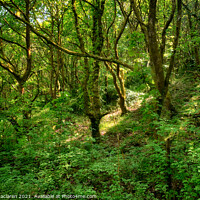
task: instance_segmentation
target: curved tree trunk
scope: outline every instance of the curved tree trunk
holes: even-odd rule
[[[111,66],[108,66],[110,65],[106,62],[104,62],[106,67],[109,71],[112,74],[113,78],[114,85],[119,96],[119,105],[121,110],[121,114],[123,115],[127,113],[128,111],[126,107],[125,101],[126,97],[123,78],[123,74],[121,71],[122,76],[121,74],[121,78],[119,75],[117,76],[116,75],[114,71]],[[117,82],[117,77],[119,78],[120,78],[120,87],[119,86]]]

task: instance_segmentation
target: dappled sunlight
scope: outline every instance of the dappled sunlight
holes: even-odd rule
[[[200,86],[199,33],[199,9],[198,0],[145,1],[89,0],[76,0],[68,1],[64,0],[12,1],[0,0],[0,162],[0,198],[5,199],[49,199],[117,199],[153,200],[174,199],[198,199],[200,187],[199,167],[200,163]]]
[[[135,96],[132,96],[132,99],[130,99],[130,95],[131,96],[129,93],[129,106],[127,107],[128,111],[127,115],[123,116],[121,116],[121,111],[119,108],[116,110],[105,116],[101,119],[100,130],[101,135],[105,135],[108,131],[115,127],[120,126],[120,124],[124,121],[124,117],[128,115],[128,113],[132,113],[137,112],[140,108],[143,100],[144,94],[145,93],[133,92],[131,90],[131,94]],[[130,119],[131,122],[136,116],[137,119],[137,115],[135,113],[135,117],[131,116]],[[128,131],[128,128],[131,133],[133,131],[128,127],[127,128]],[[126,124],[123,124],[124,128],[126,129]],[[115,131],[120,131],[120,129],[119,129]],[[129,123],[129,121],[126,122]]]
[[[113,127],[120,122],[121,118],[120,117],[121,113],[120,109],[117,110],[105,116],[101,119],[100,130],[101,135],[105,135],[108,130]]]

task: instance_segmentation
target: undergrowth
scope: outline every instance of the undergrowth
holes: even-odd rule
[[[106,131],[100,144],[93,144],[90,134],[90,130],[88,122],[84,116],[75,115],[69,106],[64,106],[62,101],[47,105],[41,110],[36,110],[31,120],[32,125],[27,133],[19,139],[16,139],[14,130],[7,121],[1,120],[1,133],[0,174],[0,195],[25,195],[33,196],[38,195],[90,195],[99,199],[133,199],[138,200],[147,199],[151,200],[162,199],[176,199],[193,200],[200,199],[200,154],[199,105],[199,84],[195,83],[195,85],[190,91],[185,100],[180,102],[176,101],[177,106],[182,105],[182,112],[172,119],[166,118],[159,119],[156,113],[152,111],[154,104],[154,99],[146,97],[142,106],[135,109],[122,117],[117,114],[110,115],[108,119],[107,124],[102,126],[102,130]],[[183,87],[176,95],[183,95]],[[114,120],[116,121],[109,128],[108,124]]]

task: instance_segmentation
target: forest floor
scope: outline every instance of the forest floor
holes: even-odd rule
[[[121,116],[121,110],[118,108],[112,111],[101,119],[100,128],[100,133],[103,139],[105,137],[109,137],[109,143],[113,143],[111,145],[119,144],[117,143],[118,139],[122,140],[120,139],[133,135],[133,130],[134,126],[138,123],[142,116],[141,116],[140,112],[141,102],[141,98],[137,100],[135,100],[135,104],[131,106],[127,107],[128,111],[128,113],[123,116]],[[73,130],[74,134],[69,139],[65,140],[65,143],[74,140],[85,140],[85,138],[90,136],[91,132],[90,127],[90,122],[88,118],[82,116],[78,116],[80,117],[69,118],[70,124],[69,128]],[[60,132],[60,129],[57,129],[56,132]]]
[[[94,144],[91,138],[90,122],[86,116],[68,112],[67,108],[61,105],[59,110],[53,110],[54,108],[48,105],[35,114],[31,122],[32,127],[29,132],[27,137],[25,136],[19,139],[18,143],[14,144],[15,140],[12,139],[15,135],[10,127],[6,133],[8,137],[4,139],[4,143],[1,148],[0,157],[0,194],[29,194],[32,196],[39,194],[65,194],[96,195],[98,199],[123,199],[147,199],[156,200],[169,199],[170,195],[179,199],[198,199],[200,187],[200,177],[199,173],[200,159],[200,80],[196,71],[181,74],[170,86],[171,97],[173,103],[177,109],[178,113],[173,119],[165,117],[159,120],[153,109],[155,105],[154,99],[150,95],[145,99],[136,98],[128,108],[129,112],[121,117],[120,109],[115,109],[110,113],[102,118],[100,128],[102,139],[100,144]],[[166,138],[171,140],[169,151],[166,148]],[[167,153],[171,151],[170,160]]]
[[[142,105],[142,99],[139,95],[131,104],[128,108],[128,113],[121,117],[121,112],[119,108],[114,109],[108,114],[101,119],[100,128],[100,133],[103,138],[108,138],[103,142],[107,141],[111,145],[118,145],[119,140],[123,140],[127,137],[132,137],[136,134],[141,134],[146,137],[149,133],[148,120],[152,120],[147,117],[146,120],[146,125],[140,123],[146,119],[142,119],[147,116],[145,116]],[[178,116],[187,115],[187,110],[193,110],[197,116],[200,111],[197,105],[200,98],[200,83],[198,73],[197,71],[190,71],[192,72],[180,74],[171,85],[170,90],[171,98],[173,103],[179,112]],[[91,134],[90,127],[90,123],[89,119],[84,116],[80,116],[78,117],[74,116],[74,118],[67,118],[70,122],[70,127],[73,127],[74,136],[71,137],[64,142],[67,142],[73,140],[83,140]]]

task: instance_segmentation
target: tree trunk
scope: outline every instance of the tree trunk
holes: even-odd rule
[[[92,136],[95,140],[95,143],[99,143],[101,138],[100,135],[99,125],[100,123],[100,117],[96,116],[91,116],[93,117],[90,117],[91,122]]]
[[[104,62],[106,67],[109,71],[112,74],[113,78],[114,85],[119,96],[119,104],[121,111],[121,115],[123,115],[127,113],[128,111],[126,107],[125,100],[125,94],[126,96],[125,92],[123,78],[123,73],[121,72],[122,74],[120,78],[121,81],[120,84],[121,87],[120,88],[117,82],[117,78],[118,76],[119,78],[119,73],[117,77],[116,75],[113,69],[109,65],[107,62]]]
[[[99,72],[100,70],[99,61],[95,61],[94,63],[92,75],[93,79],[92,77],[91,100],[92,98],[91,102],[92,112],[91,111],[92,117],[90,117],[92,129],[92,137],[97,140],[95,141],[98,143],[100,140],[100,135],[99,128],[101,116],[101,112],[100,110],[101,106],[99,90]]]
[[[92,137],[96,140],[97,144],[100,140],[100,133],[99,128],[101,116],[101,109],[100,111],[101,106],[99,88],[99,76],[100,68],[99,61],[95,60],[97,61],[94,61],[91,75],[92,76],[91,91],[91,104],[92,112],[90,112],[90,117],[92,129]],[[93,8],[93,20],[92,37],[93,53],[100,56],[101,54],[104,39],[102,29],[102,16],[103,16],[105,0],[99,1],[101,0],[97,0],[95,4],[95,8]]]
[[[149,9],[148,31],[148,39],[149,43],[148,48],[149,46],[150,64],[153,73],[153,77],[157,88],[159,91],[161,95],[164,89],[164,73],[162,63],[161,53],[160,53],[158,45],[157,34],[155,25],[156,21],[156,5],[157,1],[155,0],[150,0]]]
[[[123,95],[122,96],[121,94],[119,103],[121,110],[121,115],[123,115],[127,113],[128,111],[125,105],[125,99]]]
[[[99,76],[100,68],[99,61],[95,60],[92,65],[92,69],[90,72],[88,64],[89,64],[87,57],[86,59],[85,57],[84,62],[85,80],[83,81],[84,97],[84,102],[86,113],[90,119],[91,121],[92,132],[92,136],[98,143],[100,140],[100,135],[99,126],[101,117],[102,117],[100,108],[101,108],[100,96],[99,91]],[[105,0],[96,0],[95,2],[91,3],[93,11],[93,15],[92,38],[92,48],[93,54],[100,56],[101,54],[104,39],[103,35],[102,26],[102,18],[104,10]],[[85,53],[86,52],[85,45],[82,35],[79,28],[78,17],[76,10],[76,7],[75,0],[72,0],[72,10],[74,14],[75,24],[77,36],[80,44],[80,48],[83,53]],[[91,81],[89,84],[89,78]]]
[[[172,71],[174,66],[174,61],[176,49],[178,43],[178,39],[180,30],[181,18],[181,0],[177,0],[178,8],[178,12],[176,24],[176,32],[173,43],[173,53],[170,59],[170,62],[166,77],[164,76],[163,61],[163,57],[165,49],[166,39],[166,32],[174,18],[175,9],[176,7],[175,0],[172,1],[172,9],[168,19],[166,22],[162,31],[161,39],[162,39],[160,47],[159,48],[158,33],[156,27],[157,20],[156,16],[157,6],[157,0],[149,0],[149,5],[148,24],[145,24],[142,18],[142,14],[135,0],[130,0],[132,6],[135,14],[143,32],[145,37],[146,46],[147,46],[150,58],[150,64],[152,72],[152,77],[158,90],[160,94],[160,96],[158,99],[159,103],[158,114],[160,115],[161,113],[164,101],[168,92],[169,80]],[[170,98],[168,98],[169,107],[173,110],[174,108],[171,102]]]

